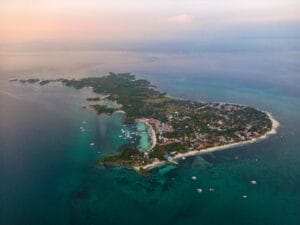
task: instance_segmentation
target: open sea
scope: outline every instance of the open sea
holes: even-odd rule
[[[155,53],[116,51],[100,51],[0,52],[0,225],[7,225],[188,225],[300,225],[300,55],[298,51],[287,50],[285,51],[248,52]],[[122,129],[132,132],[137,131],[145,131],[145,127],[123,126],[123,115],[99,116],[91,110],[82,108],[86,98],[94,95],[86,90],[77,90],[56,84],[41,86],[7,81],[13,78],[74,78],[105,75],[108,71],[119,72],[131,72],[139,78],[146,78],[162,90],[175,97],[202,101],[229,102],[247,105],[271,112],[280,123],[279,133],[259,143],[225,150],[221,152],[187,158],[175,166],[170,166],[154,169],[150,177],[143,177],[131,170],[119,167],[106,168],[97,163],[102,157],[117,153],[129,140],[122,138]],[[138,144],[145,148],[150,140],[143,135]],[[257,184],[250,184],[253,179]],[[203,193],[197,192],[200,187]]]

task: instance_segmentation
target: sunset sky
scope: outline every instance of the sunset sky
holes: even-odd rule
[[[299,36],[296,30],[300,23],[300,0],[162,0],[114,0],[108,1],[98,0],[0,0],[0,44],[15,44],[37,42],[70,42],[74,43],[97,42],[129,42],[155,40],[173,40],[177,38],[210,38],[215,36],[233,34],[243,35],[251,37],[258,35],[281,35],[289,37]]]

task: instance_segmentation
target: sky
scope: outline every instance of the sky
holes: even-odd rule
[[[279,37],[290,38],[300,38],[300,0],[294,0],[109,0],[1,0],[0,5],[0,45],[12,45],[36,43],[75,43],[133,43],[163,41],[190,40],[201,40],[219,38],[230,38],[231,36],[249,38]]]

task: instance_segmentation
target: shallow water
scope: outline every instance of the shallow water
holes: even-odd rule
[[[2,68],[0,87],[0,224],[118,224],[204,224],[213,224],[298,225],[300,220],[300,139],[300,106],[297,74],[300,70],[295,58],[289,60],[295,53],[264,55],[268,61],[254,60],[254,55],[245,54],[237,61],[238,57],[221,54],[213,56],[169,55],[150,55],[145,55],[130,53],[121,53],[93,52],[92,54],[84,53],[80,58],[97,59],[88,65],[83,62],[81,68],[66,62],[66,69],[58,62],[52,67],[42,60],[48,58],[51,63],[52,56],[40,55],[37,62],[34,55],[7,56],[7,60],[16,63],[15,68]],[[108,70],[132,71],[156,84],[160,90],[168,92],[172,96],[195,100],[229,102],[249,105],[271,112],[281,125],[278,134],[262,142],[210,154],[188,158],[181,161],[176,167],[170,166],[154,169],[150,177],[143,177],[131,170],[119,167],[102,167],[98,162],[103,156],[117,153],[122,145],[127,143],[126,139],[120,138],[123,118],[119,113],[110,116],[97,116],[93,111],[81,108],[89,93],[55,85],[41,87],[37,85],[25,85],[7,82],[8,79],[17,76],[43,76],[48,78],[54,76],[84,76],[104,72]],[[105,61],[107,54],[114,58],[114,63]],[[125,127],[130,132],[135,132],[135,127]],[[285,72],[280,74],[278,63]],[[252,180],[258,181],[256,185],[251,184]],[[203,193],[196,192],[200,187]],[[260,52],[257,57],[263,57]],[[222,60],[227,62],[221,65]]]
[[[139,122],[137,124],[137,129],[139,136],[139,143],[138,148],[142,151],[147,151],[150,147],[152,144],[151,139],[149,135],[149,128],[145,123]]]

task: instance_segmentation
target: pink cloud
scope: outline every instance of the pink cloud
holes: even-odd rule
[[[171,16],[173,17],[168,17],[167,20],[168,22],[179,23],[190,23],[193,19],[194,18],[190,15],[186,14],[179,14],[181,15]]]

